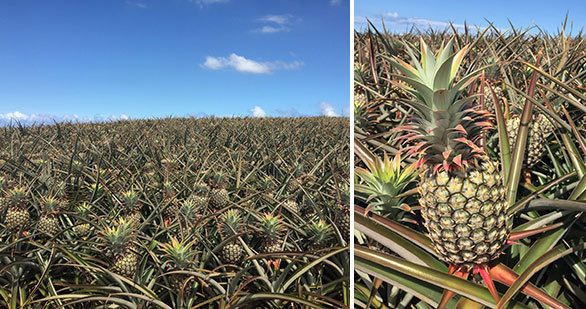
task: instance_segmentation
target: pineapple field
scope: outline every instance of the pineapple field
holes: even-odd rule
[[[546,33],[537,27],[500,29],[493,27],[418,31],[395,34],[372,25],[354,35],[355,86],[354,115],[355,193],[354,198],[355,242],[354,299],[356,308],[586,308],[586,270],[586,176],[586,38],[582,32],[574,33],[566,21],[556,34]]]
[[[300,117],[291,118],[173,118],[95,123],[57,123],[53,125],[11,126],[0,128],[0,308],[343,308],[349,306],[349,238],[350,234],[349,183],[349,118],[335,117]]]

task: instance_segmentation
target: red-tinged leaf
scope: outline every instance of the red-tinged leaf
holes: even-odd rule
[[[547,226],[539,228],[516,232],[511,232],[509,236],[509,241],[512,241],[521,239],[529,237],[533,235],[551,230],[559,227],[564,225],[563,221],[558,223]]]
[[[489,272],[487,264],[481,264],[475,267],[475,271],[479,272],[489,291],[497,303],[499,302],[499,296],[491,276]]]
[[[530,283],[528,282],[521,287],[521,292],[555,309],[571,309],[563,304]],[[506,285],[509,286],[513,285],[519,276],[509,268],[500,263],[494,265],[489,268],[489,271],[493,279]]]
[[[460,278],[465,279],[467,279],[469,275],[469,271],[463,266],[458,266],[454,264],[450,264],[448,273]],[[449,302],[455,294],[453,291],[445,289],[437,309],[443,309]]]
[[[443,156],[446,161],[449,157],[451,152],[451,151],[446,151],[442,153]]]
[[[453,161],[457,166],[461,166],[462,164],[462,155],[460,154],[454,158]]]

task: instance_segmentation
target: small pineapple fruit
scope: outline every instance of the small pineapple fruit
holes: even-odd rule
[[[283,203],[283,207],[291,213],[291,214],[299,216],[300,214],[300,208],[297,202],[293,200],[287,200]]]
[[[112,271],[122,276],[129,278],[133,278],[138,268],[139,257],[136,253],[129,249],[127,253],[116,257],[115,261],[112,267]]]
[[[321,219],[320,218],[318,221],[312,221],[309,227],[308,249],[313,250],[318,250],[327,247],[332,236],[331,226]]]
[[[281,218],[273,215],[267,212],[261,219],[260,224],[259,222],[260,235],[263,245],[263,251],[266,253],[272,253],[282,251],[282,244],[281,235],[284,229],[283,223]]]
[[[164,185],[164,199],[163,201],[164,213],[163,213],[165,218],[173,218],[177,216],[179,212],[179,204],[176,198],[173,186],[170,182],[164,182],[163,187]]]
[[[30,214],[28,210],[29,205],[26,196],[25,189],[17,187],[12,189],[9,193],[9,198],[8,196],[9,204],[8,209],[5,218],[5,225],[8,230],[17,230],[24,227],[28,226],[30,219]]]
[[[209,201],[209,187],[207,184],[203,183],[199,183],[195,185],[194,191],[190,196],[188,201],[192,203],[199,214],[203,214],[206,208]]]
[[[341,201],[336,203],[338,207],[338,212],[336,216],[336,223],[342,236],[344,240],[349,241],[350,233],[350,221],[349,194],[346,189],[342,194]]]
[[[414,144],[404,148],[409,153],[418,157],[420,182],[418,188],[420,196],[421,214],[435,248],[443,261],[469,268],[491,261],[499,256],[508,238],[509,232],[506,213],[506,192],[502,174],[498,171],[498,163],[489,158],[480,144],[482,132],[491,127],[487,119],[490,114],[472,105],[473,98],[464,96],[465,86],[479,75],[474,73],[456,78],[459,66],[469,47],[465,46],[456,54],[452,53],[454,39],[442,46],[435,60],[426,42],[421,41],[421,63],[415,67],[397,59],[391,59],[391,64],[405,75],[398,77],[409,84],[409,90],[416,94],[414,100],[404,103],[415,110],[409,123],[395,130],[404,132],[405,142],[412,140]],[[414,52],[406,46],[414,62],[418,62]]]
[[[243,257],[243,247],[236,241],[227,244],[222,248],[221,255],[223,261],[228,264],[235,264],[239,262]]]
[[[57,212],[59,208],[59,202],[55,199],[51,198],[47,198],[43,203],[42,208],[42,214],[37,223],[37,228],[39,232],[52,236],[54,236],[59,233],[60,227],[60,223],[57,217]]]
[[[226,179],[223,173],[217,172],[210,180],[210,185],[212,188],[210,192],[210,204],[214,209],[218,210],[228,205],[229,199],[229,192],[225,189],[226,183]]]
[[[91,205],[86,202],[85,202],[78,206],[77,206],[75,210],[77,214],[81,219],[77,219],[77,224],[73,227],[73,231],[76,235],[80,237],[84,237],[88,235],[90,231],[90,227],[91,227],[87,220],[88,218],[89,213],[91,209]]]

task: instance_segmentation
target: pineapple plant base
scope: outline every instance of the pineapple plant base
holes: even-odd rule
[[[243,247],[239,244],[235,242],[234,242],[226,244],[222,249],[221,253],[222,261],[228,264],[235,264],[239,262],[242,258],[243,256]]]
[[[44,234],[46,234],[50,236],[54,236],[58,234],[60,230],[59,223],[60,223],[57,217],[50,215],[46,215],[41,217],[37,223],[37,227],[38,231]]]
[[[132,278],[134,277],[138,267],[139,256],[133,252],[129,252],[117,258],[112,267],[111,270],[116,273],[120,275],[128,278]]]
[[[469,171],[464,175],[450,175],[445,171],[429,175],[423,175],[419,187],[421,213],[424,219],[424,223],[435,246],[442,259],[447,262],[466,266],[470,268],[477,264],[485,263],[498,257],[508,238],[509,230],[506,221],[506,207],[505,191],[501,174],[497,170],[496,163],[487,160],[476,170]]]

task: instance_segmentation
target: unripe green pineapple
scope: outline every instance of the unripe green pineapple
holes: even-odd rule
[[[327,247],[332,236],[332,231],[330,225],[320,218],[318,221],[312,221],[309,227],[308,236],[309,234],[308,243],[308,249],[313,250],[317,250],[322,249]]]
[[[16,187],[12,189],[9,193],[8,200],[9,200],[9,204],[5,219],[5,225],[8,230],[17,230],[25,227],[29,225],[30,219],[30,214],[28,210],[29,205],[25,194],[25,189]]]
[[[210,192],[210,203],[213,208],[217,210],[221,209],[227,206],[229,202],[229,192],[225,189],[226,183],[225,176],[221,173],[216,173],[210,180],[210,185],[212,188]]]
[[[239,234],[242,230],[241,221],[241,217],[239,211],[235,209],[231,209],[227,211],[220,217],[218,229],[223,237],[223,238],[227,238]],[[234,240],[235,241],[230,242],[223,247],[221,252],[222,260],[226,263],[234,264],[238,262],[242,258],[243,254],[243,247],[238,243],[238,239]]]
[[[194,192],[190,196],[188,200],[189,202],[193,203],[195,209],[198,214],[203,214],[206,208],[209,201],[209,186],[204,183],[198,183],[195,187]]]
[[[260,236],[262,240],[263,246],[263,251],[266,253],[270,253],[282,251],[282,244],[281,235],[284,229],[283,223],[281,218],[273,215],[267,212],[261,219],[258,227],[260,230]]]
[[[165,218],[175,218],[179,213],[179,202],[176,198],[173,186],[170,182],[166,182],[163,184],[164,188],[164,199],[163,201],[164,213],[163,213]]]
[[[106,248],[105,254],[113,260],[111,267],[112,271],[126,277],[133,278],[138,266],[139,257],[132,245],[135,230],[131,223],[126,221],[123,218],[118,221],[113,222],[112,226],[106,226],[102,232],[99,238],[101,240],[102,246]]]
[[[534,166],[541,158],[545,152],[546,148],[545,145],[547,136],[553,131],[553,125],[548,121],[546,117],[540,114],[530,123],[529,128],[526,155],[526,162],[528,167]],[[515,148],[516,141],[521,119],[515,115],[513,117],[507,120],[506,125],[509,142],[512,152]]]

